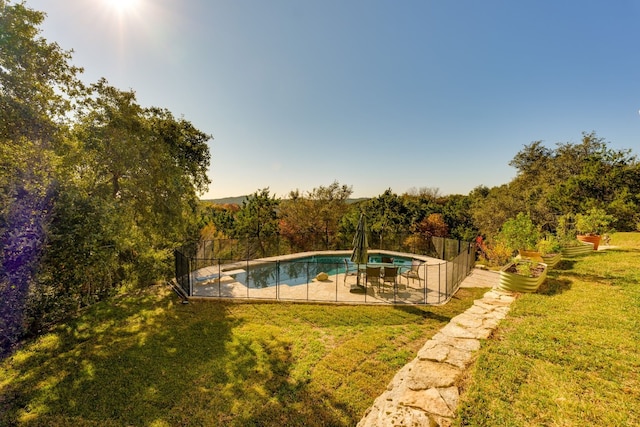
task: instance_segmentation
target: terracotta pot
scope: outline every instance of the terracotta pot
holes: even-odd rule
[[[545,263],[536,263],[534,264],[544,266],[542,273],[535,277],[530,277],[506,271],[516,263],[511,263],[503,268],[500,273],[499,289],[516,292],[535,292],[544,281],[546,279],[548,267]]]
[[[579,235],[578,234],[577,239],[583,242],[591,243],[593,244],[593,248],[594,250],[598,250],[599,242],[600,244],[601,236],[599,235]]]
[[[543,262],[543,260],[540,252],[531,250],[518,250],[520,257],[524,259],[528,259],[539,262]]]

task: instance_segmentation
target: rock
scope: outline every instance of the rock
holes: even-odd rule
[[[431,388],[441,388],[453,386],[457,378],[461,375],[461,371],[453,366],[445,363],[440,363],[427,360],[417,360],[414,369],[407,379],[407,388],[414,390],[423,390]]]
[[[327,273],[323,272],[321,272],[316,276],[316,280],[320,281],[324,281],[328,280],[329,277]]]
[[[443,398],[438,390],[434,388],[426,390],[414,391],[410,391],[404,394],[401,405],[417,408],[427,413],[430,413],[446,417],[452,417],[455,413]]]

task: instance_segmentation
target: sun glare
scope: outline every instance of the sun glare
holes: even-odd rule
[[[103,0],[107,5],[119,13],[126,13],[132,11],[137,8],[141,0]]]

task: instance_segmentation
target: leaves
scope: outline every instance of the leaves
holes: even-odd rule
[[[177,119],[164,108],[144,108],[138,104],[133,91],[122,91],[109,85],[105,78],[86,88],[76,77],[81,69],[70,64],[71,55],[38,35],[44,14],[27,8],[23,3],[12,5],[0,0],[0,187],[0,238],[2,245],[0,269],[0,356],[22,335],[24,325],[33,330],[67,315],[71,310],[99,299],[124,285],[137,286],[171,274],[171,250],[186,241],[198,238],[196,212],[197,194],[205,190],[209,181],[206,173],[210,159],[207,142],[211,137],[183,118]]]
[[[534,250],[540,239],[540,233],[529,216],[521,211],[516,217],[505,221],[496,239],[505,243],[507,247],[513,251],[522,250]]]
[[[558,226],[558,218],[566,213],[585,214],[590,208],[602,208],[607,215],[615,214],[610,225],[619,230],[631,230],[638,220],[638,213],[640,186],[640,166],[636,157],[628,150],[617,150],[610,148],[609,143],[592,132],[584,132],[579,143],[559,143],[552,149],[543,146],[540,141],[535,141],[516,154],[510,165],[517,169],[518,174],[510,183],[474,194],[473,215],[475,225],[487,236],[494,235],[505,221],[516,216],[520,212],[527,212],[534,224],[547,231],[555,231]]]

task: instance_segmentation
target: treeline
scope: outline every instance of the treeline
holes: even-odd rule
[[[271,194],[268,188],[262,189],[251,195],[240,206],[235,204],[221,205],[203,202],[201,212],[202,240],[227,239],[250,240],[252,245],[248,250],[249,254],[238,254],[244,257],[272,256],[277,253],[327,249],[349,249],[361,213],[365,214],[368,226],[370,247],[399,250],[403,247],[418,248],[424,252],[431,236],[448,237],[463,240],[472,240],[477,236],[469,215],[470,199],[465,196],[439,196],[437,189],[425,188],[401,195],[394,194],[390,189],[377,197],[350,204],[351,187],[335,182],[327,186],[321,186],[303,194],[298,190],[291,192],[284,200]],[[217,257],[234,257],[230,252],[217,251]]]
[[[440,196],[437,189],[425,188],[397,196],[389,189],[379,196],[353,204],[346,203],[352,188],[335,182],[327,187],[320,186],[306,194],[294,191],[284,198],[277,198],[265,188],[251,195],[240,205],[216,205],[204,202],[201,215],[202,239],[250,239],[254,247],[250,248],[251,256],[273,255],[273,242],[285,242],[287,251],[345,248],[353,235],[360,213],[365,213],[368,220],[371,246],[388,249],[401,248],[425,248],[431,235],[469,241],[480,235],[490,244],[495,240],[505,222],[524,212],[540,232],[555,234],[565,215],[601,211],[612,218],[611,230],[626,231],[640,229],[640,164],[630,150],[615,150],[603,139],[592,133],[583,133],[579,142],[557,143],[554,148],[547,148],[539,140],[525,146],[509,163],[519,171],[511,182],[494,188],[479,186],[467,195]]]
[[[21,3],[13,4],[0,0],[0,274],[0,356],[6,354],[26,334],[32,334],[83,306],[105,297],[122,287],[144,285],[171,275],[172,250],[190,236],[199,234],[197,211],[198,194],[205,190],[209,182],[206,174],[210,158],[207,142],[211,137],[165,109],[143,107],[138,104],[134,92],[115,89],[104,79],[87,86],[78,79],[82,69],[71,65],[71,54],[41,37],[38,28],[45,16]]]
[[[583,132],[580,141],[576,143],[566,142],[558,143],[552,148],[544,146],[541,141],[532,142],[517,153],[510,163],[517,171],[517,176],[509,183],[492,189],[481,187],[476,189],[470,194],[474,201],[472,210],[473,222],[480,232],[487,237],[495,236],[505,221],[515,217],[521,212],[528,214],[536,226],[545,231],[555,232],[563,215],[583,213],[599,208],[612,217],[611,230],[628,231],[640,229],[640,165],[637,158],[630,149],[614,150],[607,141],[593,133]]]

